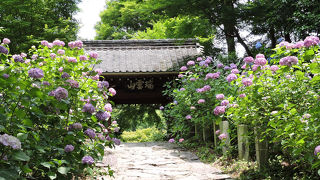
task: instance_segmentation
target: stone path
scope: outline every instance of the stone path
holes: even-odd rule
[[[202,180],[217,179],[221,180],[226,179],[230,179],[229,175],[222,174],[220,170],[208,164],[203,163],[193,154],[180,148],[176,145],[165,142],[149,142],[147,143],[125,143],[113,149],[108,149],[102,163],[98,164],[98,166],[106,166],[108,163],[114,171],[115,169],[115,178],[105,177],[101,177],[98,179],[105,180],[109,179],[118,180],[170,180]]]

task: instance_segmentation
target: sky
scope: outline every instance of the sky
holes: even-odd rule
[[[99,15],[101,11],[105,9],[106,0],[82,0],[82,1],[78,6],[80,10],[75,16],[75,17],[80,23],[80,29],[78,35],[79,39],[86,40],[93,40],[96,34],[94,27],[97,22],[101,20]]]

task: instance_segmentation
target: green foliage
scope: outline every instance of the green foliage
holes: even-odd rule
[[[30,0],[26,1],[22,0],[7,0],[0,2],[0,25],[1,29],[0,33],[0,37],[6,37],[12,40],[11,51],[12,53],[27,52],[29,47],[37,44],[44,39],[52,41],[58,38],[65,41],[70,41],[76,39],[76,34],[79,26],[73,17],[74,13],[78,10],[77,5],[81,0]]]
[[[96,78],[100,75],[92,69],[99,61],[91,55],[85,54],[82,48],[82,42],[78,42],[77,48],[64,47],[56,44],[52,47],[42,45],[30,49],[28,54],[22,54],[19,61],[15,55],[0,53],[0,123],[0,179],[71,179],[75,177],[90,175],[94,177],[96,171],[93,164],[89,165],[82,162],[83,156],[92,156],[95,162],[102,160],[105,147],[113,147],[114,143],[110,139],[104,140],[108,136],[113,139],[113,130],[117,125],[113,123],[110,127],[106,121],[97,121],[96,112],[103,111],[105,105],[108,101],[108,96],[112,96],[106,87],[99,87]],[[88,99],[95,109],[95,113],[84,112],[83,108],[86,103],[83,99]],[[96,137],[89,138],[85,130],[92,129]],[[66,145],[71,145],[75,148],[69,152],[65,149]],[[81,123],[82,127],[74,128],[73,123]],[[62,73],[68,73],[71,77],[63,78]],[[10,136],[9,146],[5,136]],[[6,44],[0,47],[10,49]],[[80,56],[84,57],[88,60],[80,60]],[[60,87],[65,91],[56,91]],[[106,174],[112,174],[111,169]],[[35,68],[36,72],[32,73]]]
[[[127,105],[123,104],[125,105],[117,105],[113,111],[113,119],[117,121],[122,131],[134,131],[138,128],[146,128],[150,127],[155,126],[159,128],[164,128],[165,124],[164,120],[161,113],[158,109],[159,109],[159,105],[145,105],[141,104],[139,106],[138,104],[134,105]]]
[[[166,132],[162,130],[160,130],[155,127],[151,127],[151,128],[138,129],[135,131],[124,131],[121,136],[121,139],[125,142],[148,142],[163,141],[164,138],[166,134]]]

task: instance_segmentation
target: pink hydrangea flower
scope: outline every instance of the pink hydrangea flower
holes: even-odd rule
[[[237,79],[237,75],[236,75],[232,73],[228,75],[226,79],[228,82],[232,82],[232,81]]]
[[[266,65],[267,61],[265,58],[255,58],[257,59],[253,62],[257,65],[262,66]]]
[[[247,65],[245,63],[242,67],[241,65],[241,69],[246,69],[247,67]]]
[[[217,94],[216,97],[217,100],[223,100],[225,98],[224,94]]]
[[[250,57],[246,57],[245,56],[244,61],[246,64],[253,63],[254,61],[253,57],[249,56]]]
[[[182,138],[180,138],[179,141],[181,143],[185,140]]]
[[[228,100],[224,100],[221,102],[221,106],[226,106],[230,103],[229,102]]]
[[[187,66],[194,66],[195,64],[195,62],[193,61],[188,61],[187,64]]]
[[[192,119],[192,116],[191,115],[187,115],[185,118],[188,120]]]
[[[77,59],[74,57],[68,57],[68,62],[75,63],[77,63]]]
[[[220,130],[216,130],[215,133],[216,135],[220,134],[221,131]]]
[[[65,50],[59,49],[57,52],[58,54],[63,55],[65,54]]]
[[[320,145],[319,145],[315,147],[314,154],[317,156],[320,151]]]
[[[103,72],[102,69],[95,69],[95,72],[99,74],[97,75],[102,75]]]
[[[92,76],[91,79],[94,80],[99,80],[100,75],[99,77],[99,75],[94,75],[96,76]]]
[[[232,68],[231,73],[235,74],[239,74],[239,70],[237,69],[233,69]]]
[[[190,81],[196,81],[196,78],[192,78],[194,77],[190,78]]]
[[[223,133],[217,137],[221,140],[222,140],[227,138],[227,134],[225,133]]]
[[[244,78],[243,80],[242,78],[242,84],[245,86],[250,86],[254,83],[252,83],[252,79],[248,78]]]
[[[217,63],[217,68],[223,68],[225,66],[223,64],[219,63],[218,65]]]
[[[281,58],[279,64],[283,66],[285,65],[288,66],[294,65],[298,63],[298,58],[294,56],[286,56],[288,57]]]
[[[308,47],[319,44],[319,42],[320,42],[318,37],[314,36],[309,36],[305,38],[304,42],[304,46],[307,47]]]
[[[271,71],[275,72],[280,69],[279,68],[277,65],[272,65],[270,68]]]
[[[252,67],[252,70],[255,71],[256,71],[259,66],[259,65],[254,64]]]
[[[239,97],[242,98],[246,97],[246,94],[242,93],[244,94],[240,94]]]
[[[199,104],[205,103],[205,100],[203,99],[199,99],[198,101],[198,105]]]
[[[191,106],[190,108],[191,110],[195,110],[197,108],[195,106]]]
[[[197,60],[198,61],[202,61],[203,60],[202,57],[198,57]]]
[[[294,45],[293,47],[298,49],[304,47],[304,41],[300,41],[295,44]]]
[[[179,78],[181,78],[185,76],[183,74],[179,74],[178,77]]]
[[[3,39],[3,44],[10,44],[11,43],[10,39],[6,38]]]
[[[186,66],[182,66],[180,69],[180,71],[187,71],[188,68]]]
[[[63,70],[63,67],[59,67],[58,70],[59,72],[63,72],[64,68]]]
[[[257,54],[256,56],[256,60],[258,58],[264,58],[266,57],[262,54]]]
[[[109,91],[113,96],[116,95],[116,90],[113,88],[109,88]]]
[[[217,106],[214,110],[214,114],[216,115],[220,115],[225,113],[225,108],[227,107],[223,106]]]
[[[46,46],[50,45],[49,44],[49,42],[45,40],[43,40],[42,42],[41,40],[41,45]]]
[[[82,61],[88,60],[87,56],[81,55],[80,58],[81,62]]]
[[[109,112],[112,112],[112,105],[109,103],[107,103],[104,107],[105,110]]]
[[[98,57],[98,53],[96,52],[89,52],[89,56],[92,58],[97,59]]]

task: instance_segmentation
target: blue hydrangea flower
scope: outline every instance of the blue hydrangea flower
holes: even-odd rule
[[[255,46],[256,49],[258,49],[262,47],[262,44],[259,42],[257,42]]]

